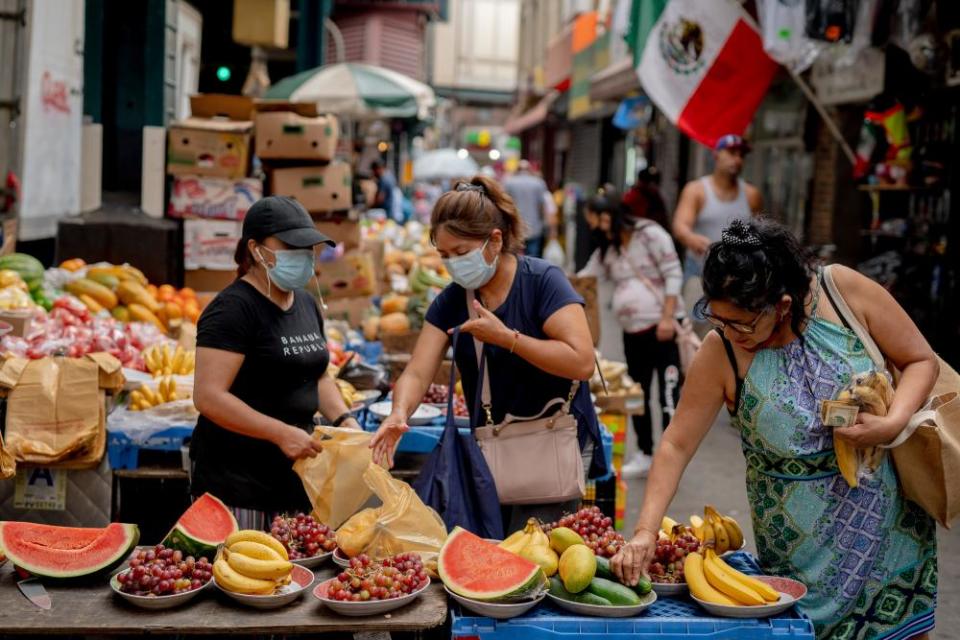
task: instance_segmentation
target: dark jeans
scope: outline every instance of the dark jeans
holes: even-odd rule
[[[653,448],[653,441],[650,387],[653,373],[657,373],[663,419],[662,424],[665,429],[672,419],[678,400],[683,379],[680,367],[680,356],[675,340],[664,342],[657,340],[655,327],[642,332],[623,334],[625,356],[630,377],[643,387],[645,408],[644,415],[633,417],[633,422],[638,441],[638,447],[644,454],[651,455]]]
[[[544,236],[540,234],[540,236],[528,238],[525,242],[525,255],[531,257],[538,258],[542,258]]]

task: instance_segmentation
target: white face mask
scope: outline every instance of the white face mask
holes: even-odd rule
[[[474,290],[483,286],[491,280],[496,271],[499,255],[495,257],[493,263],[487,263],[482,253],[489,242],[488,239],[481,247],[461,256],[442,260],[445,266],[454,281],[465,289]]]

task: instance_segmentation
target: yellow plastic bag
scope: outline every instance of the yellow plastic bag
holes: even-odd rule
[[[372,434],[362,431],[324,426],[317,426],[312,436],[321,442],[324,450],[315,457],[298,460],[293,466],[294,470],[300,477],[314,510],[314,517],[334,530],[356,513],[372,496],[371,490],[363,480],[363,474],[372,463],[372,451],[369,447]]]
[[[363,480],[372,492],[380,498],[382,505],[376,509],[367,509],[350,519],[337,533],[338,544],[346,533],[346,542],[353,552],[369,535],[369,540],[358,553],[362,552],[375,559],[387,558],[401,553],[416,552],[422,557],[425,567],[435,571],[437,556],[447,536],[445,525],[439,515],[432,509],[426,506],[407,483],[395,479],[384,469],[371,463],[363,475]]]

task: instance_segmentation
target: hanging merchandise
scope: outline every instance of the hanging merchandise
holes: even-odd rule
[[[889,41],[904,50],[909,50],[910,43],[921,33],[921,28],[924,13],[922,0],[898,0],[894,11]]]
[[[812,39],[830,42],[851,42],[856,21],[859,0],[806,0],[806,35]]]
[[[812,65],[823,45],[806,37],[806,21],[805,4],[800,0],[757,0],[757,8],[764,49],[771,58],[790,69],[795,73],[801,73]]]
[[[946,62],[946,51],[934,34],[928,33],[922,33],[909,42],[907,49],[911,62],[916,69],[927,75],[936,76],[943,70]]]
[[[905,184],[911,168],[912,149],[907,124],[907,116],[903,105],[895,100],[887,98],[876,102],[866,111],[860,134],[860,139],[857,149],[857,159],[854,171],[854,178],[860,180],[871,174],[881,183],[894,184]]]

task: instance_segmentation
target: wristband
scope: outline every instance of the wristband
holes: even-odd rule
[[[332,423],[332,427],[340,427],[342,423],[349,419],[353,417],[349,411],[345,412],[336,418]]]
[[[514,352],[519,340],[520,334],[519,330],[515,329],[513,330],[514,338],[509,352],[511,355],[515,353]]]

